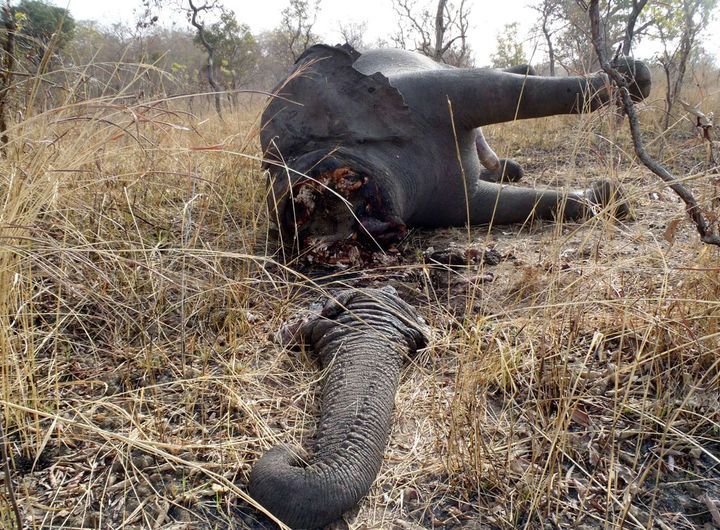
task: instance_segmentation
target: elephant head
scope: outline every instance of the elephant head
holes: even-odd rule
[[[340,47],[318,45],[309,49],[297,62],[293,71],[277,88],[262,116],[261,142],[270,179],[269,209],[286,241],[293,241],[299,248],[351,242],[383,247],[404,237],[407,227],[461,226],[471,224],[524,222],[531,216],[543,219],[573,219],[586,216],[618,198],[619,190],[605,181],[588,189],[563,192],[546,189],[531,189],[492,183],[504,172],[510,181],[522,177],[522,170],[516,162],[500,160],[487,144],[480,129],[482,125],[554,115],[590,112],[610,101],[606,74],[577,77],[553,78],[537,76],[526,66],[506,71],[478,68],[461,69],[439,64],[419,54],[401,50],[373,50],[360,54],[347,45]],[[644,63],[625,59],[619,66],[629,83],[633,97],[638,101],[650,93],[650,73]]]
[[[312,529],[326,525],[354,506],[367,493],[380,469],[390,430],[396,390],[403,359],[425,344],[428,334],[427,328],[414,309],[393,294],[383,290],[364,289],[343,291],[325,305],[320,316],[303,325],[300,333],[316,352],[327,372],[322,393],[321,417],[317,431],[314,454],[309,458],[303,450],[279,445],[265,454],[252,469],[249,486],[250,495],[276,517],[292,528]]]

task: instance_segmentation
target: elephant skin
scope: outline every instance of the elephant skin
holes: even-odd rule
[[[293,529],[314,529],[329,524],[358,503],[368,491],[379,472],[390,430],[396,390],[403,359],[425,345],[429,330],[413,308],[385,289],[344,290],[325,305],[320,316],[302,325],[299,333],[314,349],[327,373],[322,394],[321,416],[317,432],[314,455],[308,458],[302,450],[279,445],[266,453],[254,466],[251,472],[249,491],[252,497],[277,518]]]
[[[525,65],[508,72],[484,68],[462,69],[440,64],[417,53],[391,49],[373,50],[360,54],[349,46],[316,45],[306,51],[298,60],[288,78],[279,84],[262,115],[261,143],[270,180],[268,205],[284,241],[300,248],[357,241],[361,244],[387,246],[403,238],[408,227],[463,226],[469,224],[506,224],[524,222],[533,216],[540,219],[576,219],[591,215],[596,206],[605,207],[609,198],[617,199],[619,190],[604,180],[587,189],[565,192],[546,189],[531,189],[494,183],[504,172],[507,180],[517,180],[523,172],[515,162],[502,160],[488,147],[480,129],[482,125],[554,115],[593,111],[610,101],[606,74],[561,78],[536,76]],[[617,67],[631,83],[631,94],[636,101],[648,96],[650,89],[650,72],[643,63],[622,58]]]

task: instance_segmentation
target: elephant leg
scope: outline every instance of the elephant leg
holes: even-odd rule
[[[503,224],[522,223],[531,218],[550,220],[574,220],[592,216],[598,210],[608,207],[612,208],[612,215],[619,219],[627,217],[629,210],[620,188],[606,180],[600,180],[592,183],[591,187],[586,190],[568,192],[545,189],[534,189],[500,185],[481,181],[475,193],[471,198],[469,206],[470,224]]]
[[[510,159],[499,159],[499,166],[498,170],[493,170],[485,169],[481,171],[479,178],[484,181],[491,182],[499,182],[503,181],[508,182],[517,182],[521,180],[524,174],[522,167],[516,162]]]
[[[528,64],[521,64],[517,65],[501,70],[508,73],[524,75],[532,76],[536,76],[537,74],[536,70],[532,66]]]
[[[501,170],[501,165],[500,160],[497,155],[487,142],[481,128],[476,128],[475,144],[477,153],[481,163],[488,170],[498,172]]]
[[[276,517],[292,528],[313,529],[329,524],[355,505],[368,491],[375,479],[381,465],[390,430],[396,390],[403,358],[415,352],[427,339],[427,328],[414,309],[394,295],[383,290],[365,289],[343,291],[332,301],[326,304],[320,317],[303,326],[300,332],[320,356],[322,364],[328,371],[323,390],[321,418],[316,436],[316,452],[306,462],[302,450],[294,451],[282,446],[273,448],[260,459],[252,469],[249,487],[250,495]]]
[[[428,102],[438,102],[432,110],[440,121],[447,115],[447,100],[451,102],[455,123],[469,130],[489,124],[513,121],[517,119],[535,118],[561,114],[569,114],[593,111],[609,100],[606,77],[603,73],[587,77],[572,77],[562,78],[520,75],[489,69],[442,69],[412,72],[394,77],[392,81],[411,107],[428,108]],[[639,62],[627,62],[627,69],[636,81],[631,87],[631,92],[636,99],[642,99],[650,93],[650,73],[646,66]]]
[[[500,159],[486,141],[481,128],[476,129],[475,144],[479,159],[485,169],[480,173],[480,179],[492,182],[498,182],[503,180],[514,182],[521,180],[523,173],[522,167],[517,162],[507,159]]]

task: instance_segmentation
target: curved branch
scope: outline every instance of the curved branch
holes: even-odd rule
[[[704,217],[703,213],[691,191],[664,167],[650,156],[645,149],[642,138],[637,115],[628,88],[628,82],[613,66],[609,61],[605,53],[603,38],[600,28],[600,22],[598,4],[600,0],[591,0],[589,8],[593,44],[602,68],[610,78],[619,88],[624,109],[627,114],[635,152],[645,166],[665,182],[685,203],[687,214],[694,223],[703,243],[720,246],[720,237]]]

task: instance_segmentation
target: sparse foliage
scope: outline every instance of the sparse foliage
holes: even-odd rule
[[[553,37],[556,30],[555,25],[558,21],[559,13],[558,6],[561,0],[543,0],[532,7],[538,12],[539,18],[537,23],[538,29],[542,32],[545,42],[548,59],[549,75],[553,77],[556,75],[555,64],[555,52],[553,42]]]
[[[313,30],[320,7],[320,0],[290,0],[289,4],[282,12],[282,17],[280,26],[277,30],[277,36],[285,49],[285,53],[292,57],[292,61],[296,61],[305,50],[318,41],[318,37],[314,34]]]
[[[636,32],[639,34],[644,32],[649,27],[653,24],[654,20],[645,21],[640,27],[636,27],[638,21],[648,0],[632,0],[631,5],[631,9],[627,17],[627,21],[621,51],[626,56],[630,56],[632,49],[632,45],[635,39]]]
[[[518,36],[518,22],[505,25],[502,32],[497,35],[496,52],[491,56],[493,68],[505,68],[521,64],[528,63],[525,53],[523,45]]]
[[[354,48],[361,51],[367,47],[364,38],[364,36],[367,30],[367,22],[356,22],[344,23],[340,22],[339,27],[340,33],[342,38],[345,43],[349,44]]]
[[[196,4],[191,0],[187,0],[189,8],[188,14],[188,18],[191,24],[197,30],[197,38],[199,42],[207,52],[206,78],[213,91],[213,96],[215,103],[215,109],[219,116],[222,116],[222,109],[220,97],[220,93],[221,89],[215,80],[215,66],[214,62],[215,56],[215,46],[206,37],[205,23],[199,19],[201,14],[217,10],[222,12],[223,8],[216,0],[202,4]]]
[[[418,7],[414,0],[393,0],[393,5],[398,17],[398,31],[391,37],[394,44],[401,48],[417,51],[440,62],[456,66],[466,67],[472,65],[472,55],[468,40],[470,6],[466,0],[461,0],[456,4],[448,0],[426,1]]]
[[[544,27],[543,31],[546,42],[552,38],[553,57],[568,73],[579,73],[593,71],[598,68],[597,58],[593,51],[590,27],[587,15],[587,3],[583,0],[546,0],[539,12],[539,25]],[[622,43],[622,48],[628,55],[631,51],[632,44],[647,35],[648,30],[652,23],[643,10],[646,0],[603,0],[600,5],[600,30],[603,35],[607,53],[612,54],[618,44]]]
[[[712,245],[720,246],[720,236],[715,225],[717,220],[714,215],[707,219],[692,191],[665,167],[648,154],[643,141],[638,119],[630,95],[626,79],[615,69],[615,65],[608,60],[602,40],[602,34],[600,30],[600,22],[598,6],[598,0],[591,0],[589,11],[589,19],[591,24],[593,44],[601,65],[611,80],[619,89],[623,103],[623,107],[628,117],[635,152],[645,166],[655,174],[670,187],[685,204],[688,216],[693,222],[703,242]]]
[[[236,89],[248,81],[249,77],[256,72],[258,56],[257,43],[248,26],[243,24],[239,24],[234,12],[223,10],[220,15],[219,20],[204,28],[204,39],[214,51],[214,56],[217,60],[215,77],[221,80],[226,78],[229,82],[227,87],[232,90]],[[203,44],[198,33],[195,38],[196,43]]]
[[[22,0],[18,5],[3,11],[3,19],[13,16],[17,34],[16,43],[18,51],[22,51],[24,58],[28,59],[33,65],[37,66],[45,54],[48,46],[53,39],[54,51],[63,49],[74,36],[76,21],[67,9],[58,7],[41,0]]]

